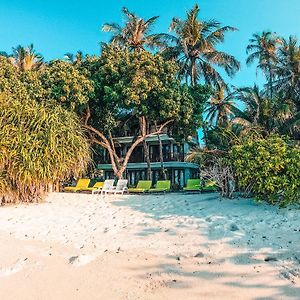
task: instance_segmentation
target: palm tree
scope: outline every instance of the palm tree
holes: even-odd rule
[[[12,55],[10,55],[5,51],[0,51],[0,56],[6,57],[10,57]]]
[[[258,86],[254,85],[254,87],[248,87],[239,89],[236,95],[237,99],[244,103],[245,109],[242,115],[237,115],[232,119],[232,123],[241,125],[244,131],[254,130],[258,129],[267,133],[276,132],[282,134],[291,134],[292,132],[291,128],[295,125],[296,108],[293,102],[284,98],[283,94],[278,94],[273,99],[267,98],[263,92],[259,90]]]
[[[145,50],[145,48],[155,49],[156,48],[162,48],[167,44],[163,41],[166,40],[166,34],[151,34],[152,27],[157,20],[159,16],[155,16],[145,20],[130,12],[127,8],[123,7],[122,11],[125,18],[125,23],[123,27],[118,24],[114,23],[105,23],[102,28],[102,31],[112,33],[112,37],[110,41],[112,43],[118,47],[123,47],[127,48],[131,51],[138,51]],[[147,165],[147,179],[151,181],[151,165],[149,153],[149,147],[146,141],[143,141],[144,155]],[[161,154],[160,159],[163,167],[163,158]],[[160,153],[162,153],[162,146],[160,143]]]
[[[68,52],[64,54],[64,58],[67,62],[74,63],[75,59],[74,54],[70,52]]]
[[[195,85],[197,81],[203,79],[206,84],[212,85],[220,89],[227,86],[217,69],[219,68],[224,69],[227,75],[231,77],[240,69],[240,63],[234,57],[224,52],[217,50],[216,46],[224,41],[225,33],[231,31],[236,31],[236,28],[228,26],[222,26],[217,20],[204,21],[198,20],[198,15],[200,10],[198,5],[195,5],[187,14],[186,20],[182,20],[174,17],[169,29],[175,33],[175,36],[164,36],[172,44],[164,51],[164,55],[168,58],[175,58],[179,63],[181,67],[181,75],[185,77],[187,82],[190,80],[191,84]]]
[[[279,62],[276,68],[277,79],[275,82],[275,87],[276,91],[284,93],[286,98],[292,100],[296,103],[298,108],[300,108],[300,48],[296,37],[290,36],[288,40],[284,39],[282,45],[279,49],[278,54],[279,58]]]
[[[277,52],[278,46],[283,42],[276,34],[269,31],[265,31],[261,34],[255,33],[249,41],[251,43],[247,46],[246,51],[249,56],[246,61],[247,65],[251,65],[255,60],[259,60],[258,61],[257,69],[261,69],[265,75],[268,81],[268,95],[272,100],[273,96],[273,90],[274,72],[274,68],[278,61]]]
[[[75,55],[74,54],[69,52],[65,53],[64,58],[66,61],[74,65],[75,65],[82,62],[84,60],[83,53],[82,51],[77,51]]]
[[[277,101],[275,102],[273,106],[274,124],[274,130],[279,133],[282,134],[291,136],[295,139],[299,139],[300,128],[299,125],[300,118],[300,114],[297,110],[296,106],[294,102],[288,99],[278,97]]]
[[[125,18],[125,23],[123,27],[116,23],[105,23],[102,28],[102,31],[107,32],[112,32],[112,37],[110,42],[118,46],[122,47],[126,47],[134,51],[143,49],[147,47],[151,49],[163,47],[164,43],[162,41],[164,34],[150,34],[154,24],[157,20],[159,16],[154,16],[146,20],[143,19],[131,12],[125,7],[123,7],[122,11]]]
[[[235,91],[230,93],[226,93],[225,89],[217,90],[211,98],[210,102],[205,110],[206,115],[206,119],[208,122],[210,124],[217,127],[227,127],[230,121],[234,116],[238,115],[242,115],[242,111],[235,105]]]
[[[31,44],[27,47],[24,47],[20,45],[13,49],[12,61],[15,66],[21,71],[32,70],[36,70],[41,68],[43,64],[43,58],[41,54],[37,53],[34,49],[33,44]]]
[[[270,98],[266,98],[262,91],[261,92],[257,85],[254,85],[254,87],[247,87],[238,89],[236,95],[236,99],[244,103],[245,107],[243,115],[237,115],[232,119],[232,123],[241,125],[245,129],[262,128],[268,131],[272,130],[271,129],[271,124],[273,116],[271,112],[272,110],[272,102]]]

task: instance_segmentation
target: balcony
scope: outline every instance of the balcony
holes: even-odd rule
[[[174,161],[179,162],[183,162],[184,160],[184,155],[181,153],[173,153],[169,152],[167,153],[163,153],[163,161],[165,162]],[[141,163],[146,162],[145,158],[143,153],[134,153],[130,158],[129,162],[132,163]],[[160,162],[160,158],[159,154],[155,153],[156,154],[150,154],[150,162]]]
[[[163,161],[166,162],[173,162],[171,161],[178,162],[184,162],[184,156],[182,153],[172,152],[174,153],[169,152],[167,153],[163,153]],[[146,163],[146,161],[142,152],[138,152],[132,154],[129,160],[129,163]],[[150,157],[150,161],[151,163],[160,162],[160,158],[159,154],[153,153]],[[104,164],[110,163],[110,159],[107,157],[99,157],[97,163]]]

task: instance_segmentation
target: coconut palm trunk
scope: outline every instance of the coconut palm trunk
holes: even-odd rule
[[[191,60],[191,85],[194,86],[196,85],[196,60],[197,59],[193,58]]]
[[[268,64],[269,72],[270,76],[269,74],[269,91],[270,99],[273,99],[273,71],[270,61]]]
[[[143,141],[144,157],[144,158],[147,164],[146,179],[148,180],[152,180],[151,162],[150,159],[149,150],[149,146],[145,140]]]
[[[162,149],[162,142],[159,134],[156,136],[158,136],[159,146],[159,154],[161,167],[161,171],[163,180],[167,180],[167,176],[165,167],[164,166],[163,152]]]
[[[164,167],[163,151],[162,146],[163,148],[161,138],[160,139],[160,134],[157,134],[157,136],[159,144],[159,155],[161,167],[161,172],[163,180],[167,180],[167,176],[166,171]],[[155,121],[155,125],[157,131],[157,124]]]

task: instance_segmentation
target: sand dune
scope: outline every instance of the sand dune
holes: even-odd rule
[[[288,209],[280,209],[262,204],[257,204],[250,200],[220,200],[216,194],[181,194],[130,196],[109,196],[102,198],[85,194],[54,193],[49,195],[46,202],[38,205],[7,206],[0,209],[0,281],[0,299],[181,299],[300,299],[300,225],[299,212],[296,208]]]

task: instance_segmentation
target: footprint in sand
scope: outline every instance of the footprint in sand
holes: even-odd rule
[[[27,262],[27,258],[23,259],[21,259],[17,260],[14,264],[10,266],[5,268],[1,268],[0,271],[0,277],[4,277],[9,276],[21,271],[24,267],[24,266]]]
[[[208,231],[209,233],[209,237],[214,240],[215,239],[223,238],[225,235],[224,226],[220,225],[213,225],[211,226],[210,226]]]
[[[86,255],[82,254],[84,255],[74,256],[73,256],[68,259],[70,265],[71,264],[77,267],[86,265],[87,264],[94,260],[95,260],[96,257],[91,255]]]

